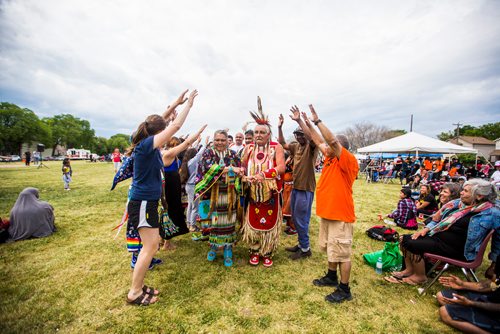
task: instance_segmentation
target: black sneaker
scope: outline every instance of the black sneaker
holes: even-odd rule
[[[294,253],[300,250],[300,247],[297,245],[296,245],[292,247],[286,247],[285,250],[289,252],[293,252]]]
[[[334,280],[332,279],[326,275],[325,276],[318,279],[314,279],[313,281],[313,285],[322,287],[326,286],[333,287],[337,287],[338,285],[338,280]]]
[[[337,288],[334,292],[326,296],[325,295],[325,300],[331,303],[340,303],[344,301],[348,301],[352,300],[352,294],[349,292],[347,292],[340,288]]]
[[[310,257],[312,254],[311,250],[309,250],[305,252],[299,249],[299,250],[289,256],[291,260],[297,260],[303,258]]]

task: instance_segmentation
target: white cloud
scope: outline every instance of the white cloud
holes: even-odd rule
[[[369,120],[394,128],[408,128],[410,113],[415,115],[415,130],[431,135],[450,129],[455,120],[475,125],[498,121],[500,68],[500,3],[493,1],[388,1],[329,2],[277,1],[272,2],[196,1],[171,2],[153,1],[142,3],[123,1],[33,1],[0,1],[0,98],[28,107],[45,116],[64,112],[88,119],[99,135],[109,136],[117,132],[130,132],[148,114],[162,112],[168,103],[184,88],[197,88],[201,93],[183,131],[193,131],[203,123],[209,123],[209,130],[228,127],[235,131],[248,119],[248,110],[256,109],[256,96],[260,94],[274,124],[279,113],[287,113],[291,105],[296,104],[305,109],[309,103],[314,103],[323,120],[337,131],[358,122]],[[296,126],[287,120],[284,129],[289,131]]]

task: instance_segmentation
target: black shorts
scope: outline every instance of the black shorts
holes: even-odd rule
[[[494,333],[500,333],[500,320],[497,313],[485,311],[477,308],[460,305],[445,305],[447,311],[451,318],[456,321],[462,321],[470,323],[484,330]],[[451,290],[442,290],[441,293],[444,297],[453,298],[453,293],[460,294],[473,301],[488,302],[486,295],[473,292],[458,291],[449,289]]]
[[[128,204],[128,225],[138,229],[142,227],[153,228],[159,228],[160,226],[159,222],[158,205],[158,201],[142,201],[130,200]]]

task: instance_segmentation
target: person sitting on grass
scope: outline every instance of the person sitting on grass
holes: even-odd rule
[[[427,184],[424,185],[421,185],[420,190],[420,196],[416,203],[417,210],[417,214],[421,215],[420,214],[428,216],[434,214],[438,209],[438,205],[434,195],[432,195],[431,191],[431,187]]]
[[[36,238],[47,237],[57,230],[53,222],[55,220],[53,207],[48,203],[39,199],[39,193],[38,189],[29,187],[24,189],[19,195],[10,213],[10,225],[8,228],[8,233],[11,239],[15,241],[23,240],[31,238]]]
[[[448,289],[439,292],[436,296],[437,300],[440,305],[439,313],[442,321],[448,325],[464,333],[500,333],[500,267],[496,267],[494,277],[490,280],[486,280],[479,282],[466,282],[453,275],[439,278],[440,283]]]
[[[452,201],[443,206],[442,211],[448,210],[452,211],[437,222],[412,235],[408,234],[401,237],[401,248],[403,252],[406,269],[399,272],[393,272],[392,276],[384,277],[388,282],[395,283],[404,282],[411,285],[423,284],[427,281],[423,253],[430,253],[464,261],[473,261],[483,240],[491,230],[495,229],[491,250],[494,259],[500,252],[500,209],[494,205],[497,196],[496,191],[489,182],[479,179],[472,179],[465,183],[459,199]]]
[[[385,216],[393,219],[397,226],[406,229],[415,230],[419,227],[416,220],[417,214],[417,210],[414,202],[411,198],[411,190],[406,187],[401,189],[399,195],[400,199],[397,206],[396,210]],[[379,215],[380,220],[383,215]]]

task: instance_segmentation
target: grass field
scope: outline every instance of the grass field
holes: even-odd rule
[[[123,182],[113,192],[109,191],[113,174],[112,164],[102,163],[73,162],[73,180],[70,192],[64,192],[61,177],[61,162],[48,162],[49,169],[26,168],[20,164],[0,169],[0,216],[7,217],[20,191],[30,185],[40,190],[40,197],[54,206],[58,231],[50,237],[0,245],[0,332],[5,333],[133,333],[260,333],[452,333],[450,329],[439,321],[436,302],[432,295],[439,289],[438,283],[430,295],[419,297],[414,287],[388,284],[362,261],[362,254],[382,249],[383,243],[369,239],[363,232],[375,223],[377,212],[389,212],[397,203],[399,185],[367,184],[360,180],[355,183],[355,202],[358,219],[355,226],[355,235],[352,280],[353,301],[337,305],[326,304],[324,297],[332,289],[314,287],[310,282],[326,271],[326,257],[317,250],[318,221],[315,215],[310,228],[314,256],[299,262],[288,260],[284,247],[295,244],[296,238],[283,235],[272,268],[252,267],[247,263],[247,248],[242,243],[235,246],[235,264],[233,268],[224,268],[220,255],[215,263],[206,262],[207,244],[191,241],[189,235],[175,239],[177,249],[169,252],[160,251],[157,256],[164,260],[164,264],[147,273],[146,282],[162,291],[159,302],[149,307],[135,307],[125,304],[125,298],[131,278],[130,257],[125,248],[124,231],[116,240],[111,229],[119,223],[125,205],[128,182]]]

